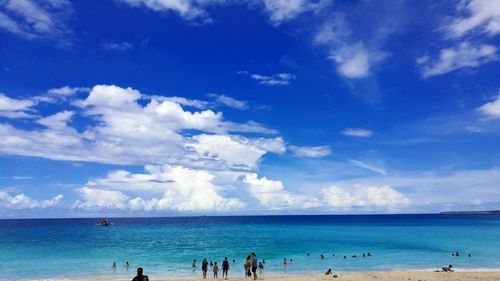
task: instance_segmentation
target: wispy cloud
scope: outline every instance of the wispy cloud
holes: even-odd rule
[[[486,44],[480,44],[476,46],[468,42],[464,42],[455,47],[442,49],[437,59],[432,59],[428,56],[418,57],[417,62],[421,67],[422,77],[426,78],[447,73],[456,70],[466,68],[472,68],[480,66],[484,64],[498,60],[497,49],[495,46]]]
[[[7,96],[0,92],[0,117],[15,118],[29,118],[33,117],[31,113],[35,104],[32,100],[26,99],[17,99],[11,98]]]
[[[353,137],[368,138],[372,136],[373,135],[373,131],[365,129],[357,128],[347,128],[342,131],[342,133],[343,135]]]
[[[291,145],[287,147],[292,151],[294,156],[298,157],[319,158],[327,156],[331,154],[331,150],[330,146],[301,146]]]
[[[385,169],[369,164],[365,162],[353,159],[349,159],[350,162],[354,165],[361,168],[377,173],[385,176],[389,174],[387,172]]]
[[[265,75],[253,73],[249,73],[248,71],[238,71],[238,74],[248,75],[250,77],[255,80],[259,82],[259,84],[270,85],[286,85],[290,84],[290,82],[296,78],[296,76],[289,73],[279,73],[271,75]]]
[[[471,0],[467,1],[461,1],[458,6],[458,11],[462,15],[452,21],[447,28],[451,37],[461,37],[472,31],[477,31],[480,33],[484,33],[488,35],[494,35],[500,33],[500,6],[496,1],[478,0]]]
[[[496,98],[492,101],[487,103],[479,107],[478,110],[485,115],[492,118],[500,118],[500,94],[496,96]]]
[[[72,3],[66,0],[52,1],[16,0],[7,0],[0,2],[0,27],[9,32],[28,39],[37,39],[48,38],[55,39],[66,44],[67,37],[71,32],[66,25],[66,21],[72,13]]]
[[[246,110],[250,107],[249,106],[247,101],[238,100],[234,98],[224,95],[222,95],[211,93],[206,95],[212,98],[213,98],[215,103],[218,104],[224,105],[229,107],[241,110]]]
[[[133,48],[133,45],[130,43],[126,42],[122,42],[120,43],[105,43],[101,44],[101,47],[106,50],[120,51],[125,52],[123,51],[127,51]]]

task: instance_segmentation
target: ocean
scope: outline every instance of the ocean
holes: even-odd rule
[[[221,264],[225,256],[230,260],[229,276],[244,276],[243,263],[248,253],[255,252],[259,260],[265,259],[263,275],[291,275],[315,273],[320,274],[331,268],[336,272],[355,271],[400,270],[428,270],[451,264],[458,270],[500,270],[500,216],[488,215],[330,215],[324,216],[259,216],[139,218],[111,218],[113,225],[108,227],[97,226],[99,219],[26,219],[0,220],[0,271],[7,279],[81,277],[133,277],[137,266],[142,266],[146,274],[153,278],[201,276],[201,260],[216,261]],[[198,261],[196,269],[192,269],[193,258]],[[115,271],[111,268],[113,261],[118,265]],[[457,251],[461,254],[457,258],[451,254]],[[130,265],[129,270],[123,266],[128,261]],[[282,265],[284,257],[288,262],[287,266]],[[363,257],[368,251],[373,255]]]

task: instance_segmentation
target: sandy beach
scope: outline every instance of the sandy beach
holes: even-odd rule
[[[500,280],[500,271],[487,271],[465,272],[455,272],[451,273],[443,272],[421,271],[389,271],[385,272],[361,272],[337,273],[338,277],[334,279],[332,275],[312,275],[290,276],[262,276],[257,280],[280,281],[317,281],[334,280],[357,281],[379,280],[396,281],[461,281],[478,280]],[[151,281],[196,281],[205,280],[201,278],[188,278],[181,279],[173,278],[156,278],[153,276],[149,276]],[[51,278],[29,279],[24,279],[26,281],[45,280],[43,281],[53,280],[78,281],[89,280],[89,276],[85,278]],[[109,281],[113,280],[118,281],[132,280],[132,274],[129,279],[121,278],[112,279],[108,278],[91,278],[92,280]],[[240,281],[251,281],[251,278],[235,277],[231,277],[227,280]],[[221,278],[216,279],[208,278],[206,280],[225,280]]]

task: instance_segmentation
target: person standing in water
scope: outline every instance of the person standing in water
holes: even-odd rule
[[[196,268],[196,259],[194,259],[192,264],[192,268]]]
[[[214,262],[212,269],[213,269],[214,278],[218,278],[218,267],[217,262]]]
[[[203,279],[206,279],[207,269],[208,271],[208,263],[205,257],[202,262],[202,273]]]
[[[251,259],[252,259],[251,255],[248,255],[246,261],[244,265],[245,271],[245,277],[247,277],[251,276],[251,269],[252,263]]]
[[[252,267],[253,279],[256,280],[257,280],[258,277],[257,276],[258,261],[255,253],[253,251],[252,253]]]
[[[116,270],[116,264],[114,261],[112,265],[113,272],[117,271]]]
[[[226,256],[222,264],[222,271],[223,269],[222,278],[223,278],[227,279],[228,278],[229,262],[227,259],[227,258]]]

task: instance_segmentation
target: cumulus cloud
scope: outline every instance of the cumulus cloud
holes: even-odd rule
[[[30,113],[35,103],[31,100],[27,99],[14,99],[7,96],[0,92],[0,117],[15,118],[28,118],[33,116]]]
[[[352,191],[347,190],[336,186],[332,186],[322,190],[326,202],[333,208],[371,207],[382,207],[387,208],[410,204],[410,200],[389,186],[355,186]]]
[[[478,108],[479,111],[486,116],[493,118],[500,118],[500,93],[494,100],[483,105]]]
[[[270,180],[265,177],[258,178],[258,174],[252,173],[244,176],[243,180],[248,186],[250,195],[257,199],[264,208],[271,210],[294,209],[306,209],[320,206],[320,202],[315,198],[305,195],[300,195],[291,193],[285,190],[282,182],[280,181]]]
[[[482,44],[474,45],[468,42],[464,42],[455,47],[442,49],[438,57],[433,60],[428,56],[418,57],[417,62],[421,67],[421,71],[422,77],[426,78],[447,73],[456,70],[466,68],[474,68],[490,62],[498,60],[497,49],[495,46],[487,44]]]
[[[138,164],[161,163],[211,167],[215,169],[223,168],[251,169],[256,167],[261,157],[267,153],[281,153],[285,150],[282,138],[255,137],[251,138],[232,134],[236,132],[249,132],[261,134],[275,133],[255,122],[237,123],[224,120],[221,112],[215,112],[209,109],[195,112],[186,110],[179,104],[173,101],[165,100],[161,101],[144,95],[138,91],[131,88],[122,88],[111,85],[96,85],[85,98],[71,102],[78,110],[64,110],[50,116],[44,116],[35,121],[45,128],[20,129],[8,124],[0,124],[0,152],[13,155],[35,156],[58,160],[75,160],[117,164]],[[91,124],[81,131],[69,125],[71,118],[77,114]],[[20,109],[26,108],[29,104],[14,102],[9,99],[4,99],[9,105],[13,103]],[[189,135],[183,132],[190,130]]]
[[[224,198],[220,193],[220,187],[213,183],[215,176],[208,171],[191,169],[179,166],[159,165],[148,165],[145,174],[134,174],[121,170],[112,172],[105,178],[89,181],[86,186],[77,190],[81,195],[83,201],[77,201],[72,208],[95,209],[116,209],[138,211],[180,211],[184,212],[201,211],[217,211],[240,210],[246,205],[237,198]],[[146,193],[161,193],[160,197],[143,198],[139,196],[133,198],[125,193],[139,193],[143,197]]]
[[[342,133],[343,135],[353,137],[368,138],[372,136],[373,134],[373,132],[369,130],[365,129],[357,128],[347,128],[342,131]]]
[[[11,209],[15,210],[22,209],[43,209],[47,208],[56,207],[60,205],[63,199],[63,195],[59,194],[53,198],[48,200],[36,200],[29,197],[23,194],[18,194],[13,196],[6,192],[0,191],[0,209]]]
[[[294,156],[299,157],[300,157],[318,158],[327,156],[331,154],[331,150],[330,146],[313,146],[309,147],[305,146],[299,146],[291,145],[287,147],[292,151]]]
[[[452,37],[461,37],[472,31],[476,30],[487,35],[494,35],[500,33],[500,6],[496,1],[478,0],[471,0],[467,1],[462,1],[458,7],[459,12],[463,15],[453,20],[449,25],[447,29]]]
[[[46,38],[61,39],[70,32],[66,25],[66,19],[72,14],[72,3],[66,0],[52,1],[18,0],[8,0],[0,2],[0,28],[12,33],[28,39]]]
[[[231,167],[252,168],[256,168],[259,160],[266,152],[283,153],[285,149],[284,143],[282,138],[266,139],[267,138],[251,139],[239,136],[219,135],[212,135],[202,134],[192,137],[196,142],[187,145],[192,148],[200,155],[204,155],[217,161],[222,161]]]
[[[293,75],[289,73],[279,73],[271,75],[264,75],[260,74],[250,73],[247,71],[238,71],[238,74],[248,75],[250,77],[255,80],[259,82],[259,84],[268,85],[286,85],[290,84],[290,82],[296,78],[295,75]]]

